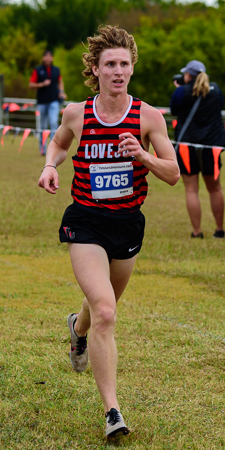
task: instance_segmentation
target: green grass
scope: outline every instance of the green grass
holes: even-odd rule
[[[67,249],[58,240],[58,229],[65,207],[71,202],[70,188],[73,172],[70,154],[67,161],[59,168],[60,188],[54,197],[36,186],[45,159],[38,154],[38,141],[32,137],[27,138],[22,151],[18,153],[20,137],[13,144],[6,136],[4,147],[0,147],[0,265],[1,269],[0,288],[1,337],[0,376],[1,401],[0,448],[6,450],[110,449],[115,448],[134,450],[206,449],[211,450],[225,449],[225,374],[224,370],[225,342],[224,324],[225,314],[225,240],[212,239],[215,226],[210,209],[208,195],[202,181],[200,185],[200,198],[202,203],[204,240],[190,240],[191,229],[185,205],[183,185],[181,179],[175,187],[170,187],[149,175],[149,194],[142,211],[146,214],[146,230],[144,244],[129,284],[118,305],[116,336],[119,357],[118,364],[118,397],[124,417],[132,431],[129,436],[116,442],[107,442],[104,437],[105,420],[102,406],[90,366],[84,374],[77,374],[72,370],[68,356],[69,348],[69,337],[66,321],[68,313],[79,310],[83,295],[73,276]],[[225,172],[222,168],[222,185],[225,193]]]

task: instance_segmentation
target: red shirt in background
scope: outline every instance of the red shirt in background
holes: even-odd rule
[[[38,81],[38,74],[36,69],[34,69],[32,74],[30,78],[30,82],[32,82],[37,83]],[[51,66],[47,66],[46,69],[47,69],[48,77],[51,78]],[[58,79],[58,81],[60,81],[62,77],[61,78],[61,74]]]

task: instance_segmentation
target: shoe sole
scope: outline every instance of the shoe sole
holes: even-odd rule
[[[110,434],[106,435],[106,436],[108,439],[122,436],[124,435],[128,435],[130,431],[129,430],[127,427],[123,427],[121,428],[120,428],[111,432]]]
[[[69,320],[72,314],[69,314],[67,318],[67,324],[70,331],[71,334],[70,324],[70,320]],[[73,315],[77,315],[76,316],[78,315],[74,313]]]
[[[72,341],[71,328],[70,323],[71,325],[71,319],[70,321],[71,315],[70,313],[67,318],[67,324],[70,331],[71,343]],[[73,370],[74,370],[78,373],[76,369],[74,368],[71,358],[71,349],[69,352],[69,356],[71,364],[73,368]]]
[[[88,363],[85,366],[85,368],[80,369],[76,367],[75,368],[72,360],[72,353],[70,349],[69,354],[70,361],[73,369],[76,373],[81,373],[85,371],[87,367]],[[70,331],[71,341],[72,344],[72,337],[71,326],[70,328],[71,321],[70,319],[71,315],[76,315],[77,317],[77,314],[76,313],[72,314],[69,314],[67,318],[67,324]]]

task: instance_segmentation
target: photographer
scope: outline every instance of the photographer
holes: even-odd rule
[[[213,236],[216,238],[224,238],[223,220],[224,214],[224,200],[219,178],[215,172],[215,165],[213,147],[218,146],[225,147],[225,134],[221,111],[223,107],[223,96],[219,86],[215,83],[209,83],[209,79],[204,64],[196,60],[192,60],[180,71],[181,75],[175,75],[173,79],[176,89],[171,98],[170,103],[171,115],[177,115],[177,124],[175,130],[175,139],[177,142],[181,131],[189,115],[196,100],[201,96],[200,102],[186,130],[181,138],[182,142],[205,145],[205,147],[188,146],[190,167],[190,171],[188,171],[181,156],[180,149],[177,152],[177,157],[185,188],[186,194],[186,203],[193,229],[191,237],[203,238],[203,234],[201,230],[201,207],[198,194],[199,184],[199,173],[201,172],[208,191],[210,196],[211,207],[216,224],[216,229]],[[218,172],[222,166],[220,155],[218,161]]]

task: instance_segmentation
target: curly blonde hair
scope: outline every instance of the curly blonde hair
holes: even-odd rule
[[[95,93],[99,92],[99,86],[98,77],[93,74],[92,67],[94,65],[98,67],[100,55],[102,51],[106,49],[117,48],[125,48],[130,51],[132,64],[136,63],[138,59],[137,47],[134,39],[132,35],[128,34],[127,30],[120,29],[116,26],[107,25],[105,26],[99,26],[98,31],[99,34],[92,37],[87,37],[89,53],[83,53],[82,58],[83,62],[86,67],[83,72],[82,72],[84,76],[89,78],[84,83],[86,86],[91,87],[92,91]]]
[[[199,97],[199,95],[202,95],[203,98],[207,95],[210,90],[209,79],[208,75],[204,72],[202,72],[198,74],[195,80],[194,86],[193,87],[193,91],[192,95],[195,96]]]

